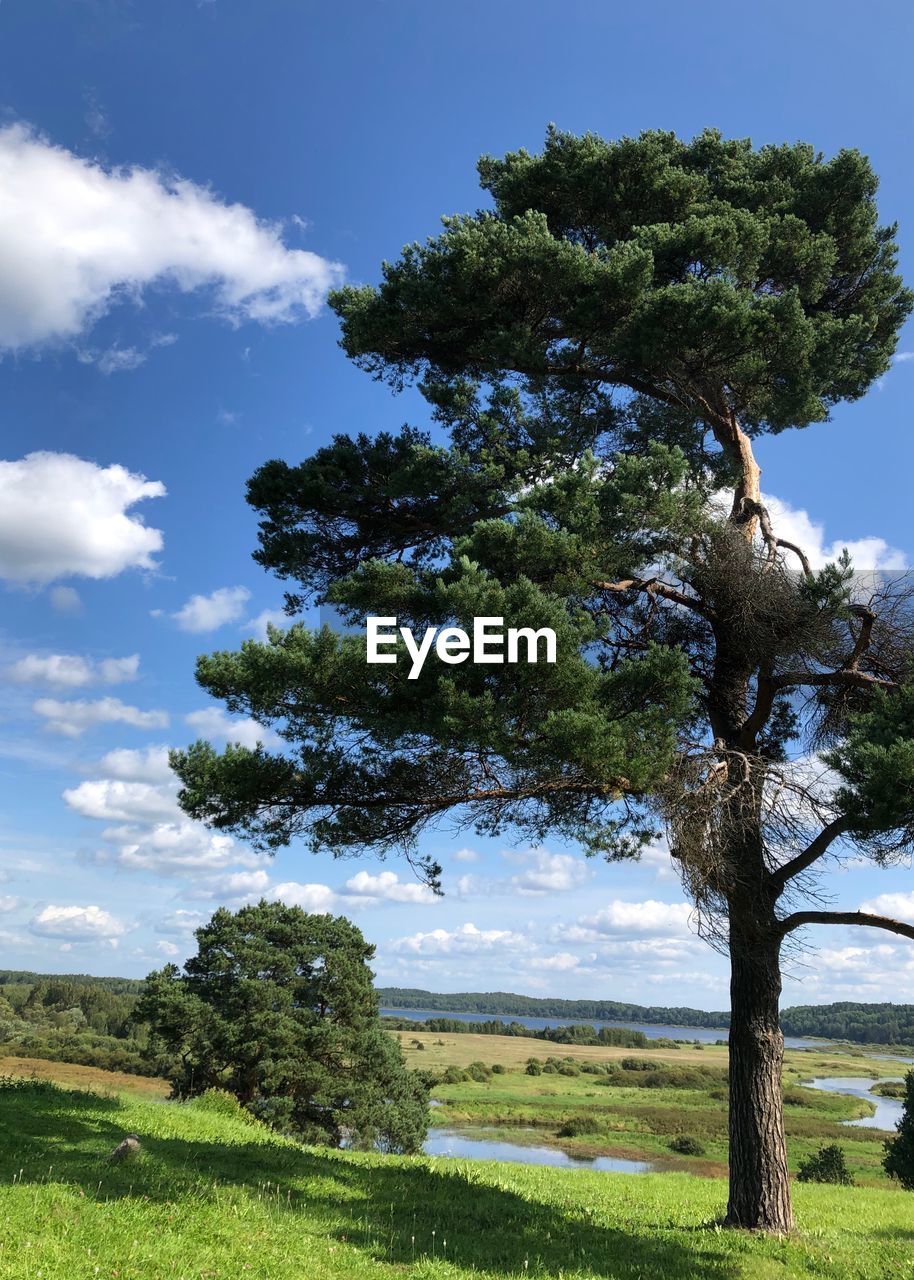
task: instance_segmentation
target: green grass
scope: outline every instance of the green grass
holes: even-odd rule
[[[774,1240],[721,1230],[713,1224],[725,1206],[725,1183],[681,1174],[625,1176],[457,1161],[381,1157],[304,1149],[232,1114],[129,1097],[62,1090],[38,1081],[0,1087],[0,1275],[5,1280],[76,1280],[97,1276],[133,1280],[244,1280],[320,1280],[407,1276],[415,1280],[444,1280],[504,1276],[615,1280],[882,1280],[914,1277],[914,1196],[897,1190],[796,1186],[799,1231],[791,1240]],[[104,1157],[129,1130],[142,1136],[142,1153],[118,1167]]]

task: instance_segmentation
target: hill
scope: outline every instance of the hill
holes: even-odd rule
[[[801,1233],[788,1242],[724,1232],[713,1227],[727,1197],[724,1181],[672,1174],[629,1176],[421,1158],[402,1158],[302,1148],[248,1121],[221,1098],[182,1105],[62,1090],[45,1083],[7,1081],[0,1086],[0,1203],[2,1207],[2,1274],[6,1280],[68,1280],[81,1275],[137,1280],[208,1276],[229,1280],[358,1280],[365,1276],[445,1280],[527,1274],[548,1279],[754,1280],[772,1275],[829,1276],[830,1280],[874,1280],[909,1274],[911,1198],[901,1191],[796,1187]],[[104,1158],[129,1131],[139,1134],[143,1150],[133,1159],[114,1166]]]

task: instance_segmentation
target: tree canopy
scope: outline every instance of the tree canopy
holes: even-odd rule
[[[178,1097],[195,1096],[215,1087],[231,1093],[260,1119],[312,1142],[379,1146],[390,1151],[418,1151],[427,1132],[427,1089],[418,1075],[405,1069],[398,1044],[381,1030],[369,962],[375,950],[347,918],[308,914],[298,907],[264,901],[233,913],[221,908],[196,934],[198,953],[186,961],[183,972],[171,963],[148,977],[134,1017],[150,1024],[152,1052]]]

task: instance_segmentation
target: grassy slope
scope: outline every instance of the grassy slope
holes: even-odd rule
[[[0,1273],[7,1280],[69,1280],[97,1276],[134,1280],[210,1277],[214,1280],[316,1280],[407,1275],[417,1280],[506,1275],[629,1280],[791,1280],[795,1277],[864,1280],[914,1276],[914,1200],[902,1191],[797,1187],[801,1231],[788,1242],[718,1231],[711,1223],[725,1203],[724,1183],[680,1175],[626,1177],[464,1162],[390,1158],[305,1150],[231,1116],[132,1097],[65,1092],[35,1081],[0,1089]],[[143,1152],[133,1160],[113,1167],[103,1157],[131,1129],[142,1136]]]

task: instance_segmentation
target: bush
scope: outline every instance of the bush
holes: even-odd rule
[[[654,1061],[649,1059],[641,1059],[633,1057],[626,1057],[621,1060],[621,1066],[624,1071],[654,1071],[658,1064]]]
[[[575,1115],[564,1121],[557,1131],[558,1137],[577,1137],[597,1133],[600,1127],[597,1116],[591,1113]]]
[[[543,1072],[543,1067],[541,1062],[537,1059],[533,1058],[528,1061],[525,1068],[526,1074],[532,1076],[540,1076]]]
[[[491,1067],[492,1074],[504,1074],[508,1071],[504,1064],[498,1063],[494,1063]]]
[[[564,1062],[558,1069],[559,1074],[568,1077],[575,1077],[581,1074],[580,1069],[576,1063],[570,1062]]]
[[[836,1145],[826,1145],[800,1165],[797,1176],[799,1181],[825,1183],[849,1186],[854,1184],[854,1179],[847,1168],[843,1149]]]
[[[467,1067],[464,1078],[478,1083],[487,1083],[491,1077],[492,1072],[488,1065],[480,1061],[474,1061]]]
[[[902,1117],[897,1126],[896,1136],[884,1143],[885,1155],[883,1161],[883,1167],[888,1175],[899,1182],[906,1190],[914,1190],[914,1071],[909,1071],[905,1078],[905,1097],[903,1106]]]
[[[445,1070],[442,1077],[442,1083],[452,1085],[461,1083],[466,1080],[466,1073],[454,1065],[449,1065]]]
[[[689,1135],[680,1135],[669,1141],[669,1148],[678,1154],[689,1156],[701,1156],[705,1154],[705,1148],[702,1143],[695,1138]]]

